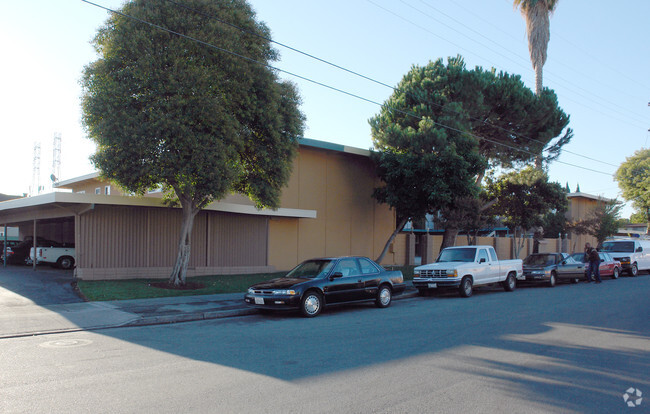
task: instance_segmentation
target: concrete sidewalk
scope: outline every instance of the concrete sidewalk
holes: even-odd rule
[[[243,300],[244,292],[233,294],[222,294],[148,299],[118,301],[73,303],[52,305],[39,305],[21,297],[15,299],[10,307],[0,303],[0,339],[6,338],[100,329],[128,326],[137,326],[213,319],[257,314],[258,311],[247,306]],[[396,300],[417,296],[417,291],[410,285],[403,294],[393,297]],[[1,295],[5,299],[13,293],[5,291]],[[21,303],[14,303],[17,299]]]

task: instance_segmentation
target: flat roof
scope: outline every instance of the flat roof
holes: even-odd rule
[[[585,193],[579,192],[573,192],[575,193],[570,193],[565,197],[570,198],[584,198],[599,201],[614,202],[615,200],[600,196],[593,195]]]
[[[85,194],[62,192],[53,192],[36,196],[0,202],[0,213],[21,208],[43,206],[51,204],[79,204],[102,205],[131,206],[169,208],[160,198],[152,197],[124,196]],[[273,209],[258,209],[253,206],[233,203],[213,202],[202,210],[217,211],[253,215],[299,218],[316,218],[316,210],[284,208]]]
[[[322,141],[306,138],[299,138],[299,145],[302,146],[340,152],[368,157],[370,156],[370,150],[369,150],[348,146]],[[100,173],[96,171],[91,173],[54,183],[54,188],[70,188],[71,185],[74,184],[95,179],[99,179]]]

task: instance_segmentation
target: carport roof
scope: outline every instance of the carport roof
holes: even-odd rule
[[[152,197],[118,196],[71,193],[63,192],[54,192],[36,196],[0,202],[0,223],[4,222],[25,221],[25,213],[41,217],[38,212],[55,209],[59,213],[48,213],[45,218],[71,216],[93,208],[94,205],[104,205],[170,208],[163,204],[161,199]],[[256,215],[297,218],[316,218],[316,210],[283,208],[275,210],[265,209],[258,210],[253,206],[233,203],[215,202],[207,206],[204,210]]]

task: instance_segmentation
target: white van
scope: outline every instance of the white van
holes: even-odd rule
[[[623,269],[631,276],[636,276],[640,270],[650,271],[650,240],[640,239],[611,239],[603,242],[600,250],[608,253],[616,260],[620,261]]]

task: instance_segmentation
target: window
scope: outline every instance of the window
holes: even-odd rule
[[[495,250],[492,248],[490,248],[489,251],[490,256],[492,261],[495,262],[497,261],[497,256]]]
[[[95,189],[95,193],[96,195],[100,195],[101,193],[101,188],[99,187]]]
[[[489,260],[488,255],[486,249],[480,249],[479,251],[478,258],[479,264],[483,258],[485,262],[488,262]]]
[[[367,259],[363,258],[359,258],[359,262],[361,269],[361,273],[364,274],[369,274],[378,273],[378,269]]]
[[[354,258],[347,258],[339,261],[339,262],[333,272],[340,272],[343,277],[360,275],[360,273],[357,262]]]
[[[85,190],[81,190],[83,191],[78,191],[77,194],[85,194]]]
[[[106,195],[110,195],[110,186],[105,186],[104,190],[104,194]]]

